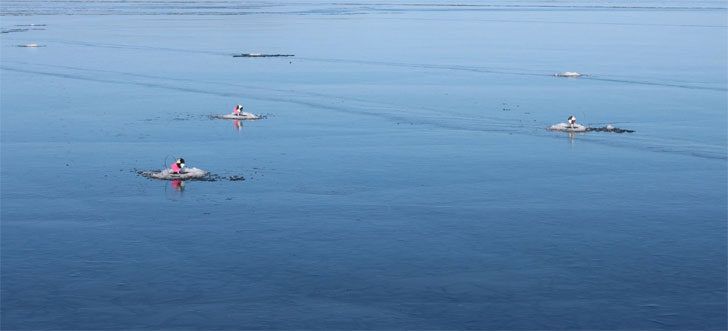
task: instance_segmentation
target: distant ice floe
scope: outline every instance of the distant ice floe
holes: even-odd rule
[[[556,77],[579,77],[583,75],[577,72],[564,72],[562,73],[557,73],[553,75]]]
[[[263,116],[250,113],[246,112],[243,112],[239,114],[234,113],[223,115],[212,115],[213,118],[225,119],[236,120],[256,120],[261,119],[264,117]]]
[[[252,53],[244,53],[237,55],[233,55],[233,57],[292,57],[296,55],[290,54],[272,54]]]
[[[185,168],[181,173],[176,173],[171,169],[166,169],[159,171],[142,171],[138,173],[141,175],[150,178],[162,180],[201,180],[205,178],[209,173],[209,172],[194,167],[192,168]]]
[[[552,131],[571,132],[592,132],[590,131],[599,132],[603,132],[626,133],[631,133],[635,132],[634,130],[622,129],[609,125],[602,127],[586,127],[577,123],[573,127],[566,123],[559,123],[547,128]]]
[[[33,48],[42,47],[46,47],[45,45],[33,44],[24,44],[22,45],[17,45],[17,47],[24,47]]]

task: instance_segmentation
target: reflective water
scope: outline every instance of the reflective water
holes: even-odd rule
[[[450,2],[267,3],[212,1],[98,2],[2,1],[0,76],[2,329],[158,329],[162,328],[291,329],[726,329],[726,7],[721,1],[571,2],[520,1],[457,6]],[[175,157],[184,157],[188,165],[244,181],[178,182],[148,180],[135,172],[163,168]],[[584,125],[617,127],[637,132],[570,134],[545,130],[571,115]],[[229,113],[236,104],[268,118],[253,122],[212,119],[208,115]],[[296,54],[288,58],[233,58],[240,53]],[[578,78],[556,78],[552,74],[569,71],[585,74]],[[33,43],[47,47],[15,47]]]

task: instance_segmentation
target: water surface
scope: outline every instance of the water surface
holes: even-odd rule
[[[2,236],[2,329],[726,329],[726,6],[721,1],[572,2],[518,1],[456,6],[453,2],[358,3],[256,2],[123,2],[3,1],[0,69]],[[177,157],[222,177],[245,176],[245,181],[188,182],[181,185],[139,177],[135,171],[161,169]],[[571,136],[544,129],[571,116],[590,126],[612,125],[637,131],[631,134],[590,133]],[[237,103],[269,117],[237,127],[232,121],[213,120],[207,115],[229,113]],[[232,58],[247,52],[295,54],[293,58]],[[566,70],[587,74],[576,79],[552,77]],[[29,42],[46,46],[37,48],[15,47]]]

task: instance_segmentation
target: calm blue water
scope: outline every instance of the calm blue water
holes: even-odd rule
[[[452,2],[352,3],[173,1],[138,2],[4,1],[0,4],[0,104],[1,328],[8,329],[726,329],[726,237],[727,9],[723,1],[525,1],[456,6]],[[169,182],[144,179],[136,171],[158,169],[183,156],[189,165],[223,176],[245,176],[245,181],[186,182],[182,191]],[[612,125],[637,131],[631,134],[590,133],[571,136],[544,129],[571,116],[590,126]],[[237,103],[269,117],[237,128],[232,121],[212,120],[207,115],[229,113]],[[232,58],[243,52],[296,54],[291,58]],[[587,74],[577,79],[555,78],[552,74],[568,70]],[[37,48],[15,47],[29,42],[46,46]]]

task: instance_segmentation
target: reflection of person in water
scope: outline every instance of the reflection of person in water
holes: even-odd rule
[[[569,131],[568,134],[569,141],[572,145],[574,143],[577,135],[582,136],[586,135],[585,134],[584,132],[573,132]]]
[[[243,128],[243,121],[239,120],[235,120],[234,123],[235,126],[238,131],[241,131]]]
[[[184,181],[178,180],[175,180],[171,181],[171,183],[172,187],[178,192],[180,192],[184,191],[185,186]]]
[[[179,174],[184,166],[185,166],[185,162],[183,158],[178,158],[175,163],[171,164],[171,168],[174,173]]]

